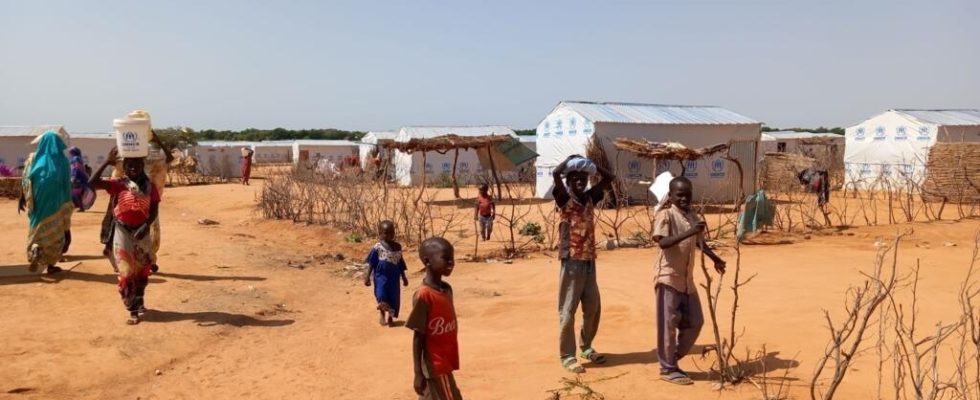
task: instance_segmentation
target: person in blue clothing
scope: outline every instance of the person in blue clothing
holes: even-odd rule
[[[402,245],[395,241],[395,224],[388,219],[379,223],[379,241],[371,250],[366,261],[369,268],[365,276],[364,286],[371,286],[371,279],[374,279],[374,291],[380,316],[379,323],[382,325],[393,326],[395,319],[399,316],[400,302],[400,288],[397,282],[400,276],[403,285],[407,287],[406,265],[402,255]]]

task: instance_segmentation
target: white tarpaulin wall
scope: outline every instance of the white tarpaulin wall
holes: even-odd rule
[[[254,152],[253,157],[253,163],[261,164],[287,163],[292,161],[293,145],[293,141],[264,141],[262,142],[256,142],[250,146]]]
[[[675,175],[680,175],[682,168],[678,161],[662,162],[654,169],[653,161],[637,157],[631,153],[618,151],[612,143],[617,137],[644,139],[656,142],[677,142],[692,148],[698,148],[732,142],[731,154],[743,164],[744,176],[742,191],[738,190],[738,179],[736,169],[731,163],[721,158],[724,154],[701,160],[687,162],[686,176],[693,182],[696,198],[711,201],[730,201],[742,193],[751,193],[754,188],[756,148],[759,138],[761,125],[757,122],[730,124],[680,124],[618,123],[594,122],[562,103],[537,126],[537,150],[539,156],[536,162],[536,197],[550,198],[553,185],[552,170],[571,154],[585,155],[588,141],[594,136],[599,138],[611,164],[616,164],[618,177],[629,184],[629,195],[636,200],[643,200],[647,195],[649,185],[658,174],[669,169]]]
[[[378,142],[381,140],[393,140],[397,135],[399,131],[370,131],[362,137],[358,146],[359,150],[359,157],[362,169],[368,169],[370,161],[369,157],[372,151],[377,149],[383,160],[386,156],[386,150],[378,146]]]
[[[919,181],[924,177],[929,148],[936,143],[938,126],[921,122],[897,112],[889,111],[871,118],[858,125],[845,129],[845,184],[849,187],[866,188],[882,181],[896,185],[908,178]]]
[[[422,160],[422,152],[407,153],[396,150],[392,162],[395,181],[401,186],[410,186],[421,182],[422,170],[426,172],[426,181],[430,184],[442,179],[447,179],[451,174],[453,161],[455,154],[452,150],[442,154],[432,151],[426,153],[424,166]],[[407,142],[413,138],[431,138],[451,134],[463,136],[507,135],[513,137],[518,137],[511,128],[500,126],[477,126],[455,127],[405,127],[400,129],[395,142]],[[489,165],[483,166],[475,150],[460,150],[457,166],[457,176],[461,184],[477,183],[474,178],[489,169]]]
[[[252,142],[201,142],[191,150],[191,155],[195,157],[197,161],[197,172],[202,175],[220,177],[226,179],[241,177],[241,147],[251,147]]]
[[[929,150],[935,143],[980,142],[980,110],[889,110],[845,130],[845,182],[849,187],[864,188],[875,186],[880,188],[897,187],[906,187],[907,181],[921,182],[925,177]]]

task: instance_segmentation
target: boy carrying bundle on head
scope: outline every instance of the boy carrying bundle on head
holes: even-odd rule
[[[592,342],[597,332],[601,311],[599,290],[597,285],[595,261],[596,255],[594,208],[604,197],[604,193],[615,177],[612,173],[580,155],[572,155],[556,167],[553,172],[554,184],[553,197],[560,212],[559,241],[559,257],[561,264],[559,283],[560,358],[563,367],[570,372],[581,373],[586,370],[576,359],[576,341],[574,335],[574,320],[578,305],[582,304],[584,320],[579,335],[580,357],[597,364],[605,363],[605,357],[592,348]],[[589,176],[598,173],[602,178],[593,188],[588,188]]]
[[[414,388],[420,399],[431,400],[461,400],[462,398],[452,372],[460,368],[457,335],[457,323],[453,300],[452,287],[442,279],[451,275],[455,265],[453,246],[443,238],[433,237],[422,242],[419,249],[419,258],[425,266],[425,277],[422,285],[413,297],[413,309],[405,325],[414,331],[413,348]]]
[[[693,383],[689,376],[677,366],[679,359],[687,355],[695,343],[703,323],[703,315],[694,279],[695,248],[700,248],[714,263],[714,267],[719,274],[724,273],[726,263],[707,246],[703,235],[707,226],[690,207],[693,195],[692,183],[686,177],[676,177],[670,181],[668,200],[656,213],[652,240],[659,244],[660,254],[656,266],[656,292],[658,351],[661,379],[675,384],[688,385]]]

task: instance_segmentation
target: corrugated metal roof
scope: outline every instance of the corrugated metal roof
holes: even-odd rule
[[[300,145],[327,146],[356,146],[359,144],[356,142],[344,140],[317,140],[307,139],[305,140],[297,140],[293,143]]]
[[[73,133],[70,137],[74,139],[78,138],[91,139],[110,139],[115,140],[115,132],[89,132],[87,133]]]
[[[257,146],[280,147],[289,147],[293,145],[294,140],[273,140],[269,141],[250,142],[254,145]]]
[[[806,132],[784,131],[776,131],[772,132],[766,132],[762,133],[762,140],[788,140],[795,139],[814,138],[827,137],[844,139],[844,136],[831,133],[818,133]]]
[[[892,111],[905,115],[923,122],[939,125],[956,126],[980,125],[980,110],[976,109],[935,109],[931,110],[921,109],[893,109]]]
[[[0,136],[9,137],[31,136],[31,137],[40,135],[49,130],[57,132],[64,132],[64,127],[61,125],[38,125],[34,126],[0,126]]]
[[[250,146],[254,144],[254,142],[240,141],[200,141],[196,146],[205,147],[243,147]]]
[[[452,134],[463,136],[509,135],[510,136],[517,136],[515,132],[510,128],[505,126],[413,126],[409,127],[403,127],[400,131],[399,137],[404,137],[406,141],[412,138],[429,138]],[[402,132],[406,136],[401,136]]]
[[[669,125],[682,124],[711,125],[760,124],[760,122],[721,107],[715,106],[666,105],[654,104],[604,102],[563,101],[555,108],[565,106],[594,122],[640,124],[665,124]]]

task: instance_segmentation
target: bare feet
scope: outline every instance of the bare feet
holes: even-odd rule
[[[138,314],[131,314],[129,318],[126,323],[128,324],[126,325],[136,325],[140,323],[140,319]]]
[[[387,321],[387,326],[389,327],[393,327],[394,325],[394,319],[393,317],[389,315]]]

